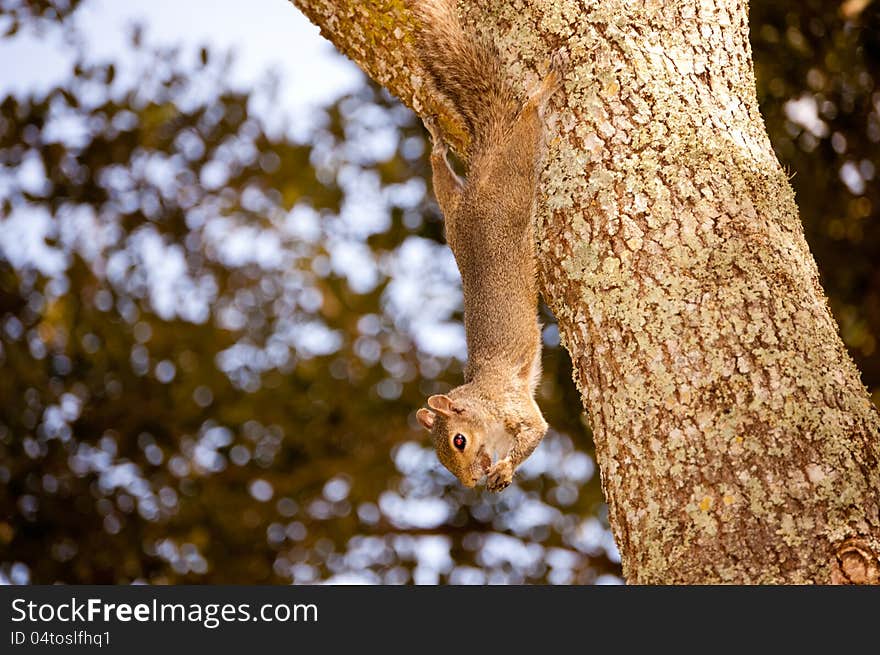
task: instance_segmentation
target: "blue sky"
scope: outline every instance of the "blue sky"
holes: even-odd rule
[[[230,83],[245,90],[255,88],[272,70],[279,78],[277,103],[260,102],[261,94],[252,95],[252,110],[261,117],[269,130],[283,122],[293,138],[306,139],[322,113],[315,110],[360,87],[365,78],[358,68],[336,50],[289,0],[85,0],[71,18],[69,30],[54,24],[23,30],[13,37],[0,40],[0,95],[39,93],[67,80],[80,47],[89,62],[111,61],[116,64],[117,79],[125,89],[137,84],[140,66],[131,49],[129,36],[134,25],[142,26],[148,46],[178,46],[182,61],[195,60],[202,45],[216,53],[231,51],[234,55]],[[464,356],[463,328],[459,323],[444,320],[458,303],[458,295],[440,294],[435,303],[414,300],[423,296],[424,282],[435,267],[442,270],[441,278],[454,284],[458,272],[447,248],[412,237],[389,263],[395,274],[387,295],[394,316],[405,316],[421,347],[435,354]],[[375,285],[376,262],[363,241],[371,233],[383,230],[388,219],[388,201],[375,178],[352,169],[341,181],[347,196],[340,215],[348,233],[333,241],[333,267],[347,278],[355,291],[365,292]],[[50,215],[21,207],[4,220],[0,234],[0,253],[18,267],[34,265],[50,277],[63,273],[67,259],[47,246],[45,240],[55,224]],[[347,144],[354,159],[381,159],[394,151],[399,136],[386,117],[363,116],[363,135]],[[161,315],[172,315],[173,296],[161,290],[173,287],[182,266],[172,247],[151,247],[154,274],[152,302]],[[240,234],[230,229],[221,236],[226,248],[254,249],[256,242],[248,231]],[[26,163],[15,172],[21,183],[39,186],[43,181],[43,167]],[[387,193],[406,195],[409,207],[418,204],[426,190],[420,179]],[[265,261],[268,250],[261,246],[259,258]],[[297,215],[297,224],[309,217]],[[95,223],[88,215],[80,221]],[[85,230],[95,234],[94,224]]]
[[[337,53],[312,24],[287,0],[85,0],[72,19],[82,38],[89,59],[123,61],[128,57],[127,36],[131,25],[143,24],[148,42],[162,45],[181,44],[185,56],[192,56],[202,44],[221,50],[232,50],[237,55],[232,77],[236,85],[252,86],[271,68],[281,75],[281,108],[289,115],[304,115],[312,105],[328,103],[356,87],[362,75],[352,63]],[[66,77],[75,50],[62,30],[49,28],[38,34],[28,29],[11,39],[0,40],[0,93],[38,91]]]

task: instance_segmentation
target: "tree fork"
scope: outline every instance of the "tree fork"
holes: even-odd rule
[[[631,583],[879,583],[880,575],[880,419],[840,338],[805,239],[790,185],[772,149],[757,105],[745,0],[648,1],[643,3],[524,0],[482,8],[479,3],[460,3],[465,22],[494,42],[522,90],[536,80],[552,50],[564,45],[572,61],[565,87],[554,99],[539,210],[539,261],[544,297],[554,311],[593,430],[612,529],[621,552],[625,577]],[[293,0],[327,37],[369,74],[421,114],[437,113],[454,147],[465,150],[464,134],[440,99],[432,98],[412,49],[414,25],[403,0]]]

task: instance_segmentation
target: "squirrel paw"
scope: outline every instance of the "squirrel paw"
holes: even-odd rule
[[[548,72],[544,80],[543,87],[543,94],[545,98],[548,98],[561,88],[564,82],[565,75],[568,71],[570,64],[570,59],[568,54],[564,48],[560,47],[552,53],[548,68]]]
[[[569,57],[563,48],[558,48],[551,56],[547,72],[541,80],[528,95],[528,99],[525,106],[533,106],[542,114],[545,106],[551,96],[562,87],[565,75],[569,66]]]
[[[446,151],[447,147],[445,142],[441,136],[440,128],[439,128],[436,115],[430,115],[422,118],[422,122],[429,133],[431,137],[434,149],[442,152]]]
[[[500,492],[512,483],[513,473],[513,467],[510,461],[506,458],[500,460],[491,466],[487,474],[487,488],[489,491]]]
[[[552,53],[550,60],[549,69],[555,73],[559,78],[561,82],[568,70],[570,65],[570,57],[564,48],[560,47]]]

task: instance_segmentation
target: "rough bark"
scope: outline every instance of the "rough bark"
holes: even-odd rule
[[[880,579],[880,419],[839,336],[804,237],[791,187],[773,152],[757,105],[745,0],[644,1],[518,0],[484,7],[475,2],[461,5],[467,23],[497,43],[514,77],[527,88],[552,50],[565,44],[573,63],[564,91],[556,96],[539,210],[539,257],[543,294],[556,315],[592,425],[612,529],[621,553],[625,577],[632,583],[877,583]],[[448,130],[461,135],[436,99],[427,97],[411,47],[413,25],[402,0],[377,2],[294,0],[332,42],[419,113],[439,111]]]

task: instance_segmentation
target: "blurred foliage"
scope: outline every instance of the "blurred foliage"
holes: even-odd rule
[[[24,25],[32,26],[47,22],[63,21],[79,7],[82,0],[0,0],[0,35],[8,37],[14,35]]]
[[[461,379],[462,336],[458,280],[426,182],[429,173],[423,130],[412,114],[371,85],[325,109],[306,139],[293,140],[286,129],[267,129],[254,108],[274,106],[271,88],[244,93],[226,86],[228,62],[203,49],[195,66],[182,64],[178,51],[149,49],[135,36],[137,71],[118,71],[113,63],[78,62],[62,85],[36,97],[5,97],[0,104],[0,570],[0,579],[46,583],[181,582],[577,582],[612,581],[620,574],[586,428],[552,316],[546,315],[544,373],[538,399],[554,429],[503,495],[462,489],[438,463],[413,417],[426,395],[448,389]],[[793,176],[804,223],[843,335],[872,389],[880,386],[877,232],[876,144],[880,138],[876,5],[845,21],[835,3],[753,2],[751,17],[761,104],[774,145]],[[62,18],[76,3],[0,0],[0,27]]]
[[[254,583],[328,580],[403,582],[588,582],[619,570],[585,428],[555,327],[548,319],[547,340],[556,347],[547,355],[541,401],[556,429],[513,487],[501,496],[463,489],[437,462],[413,416],[428,394],[447,390],[461,379],[460,290],[453,260],[442,242],[442,222],[427,193],[428,166],[421,123],[383,92],[368,86],[328,108],[303,143],[267,131],[251,110],[254,105],[272,106],[274,98],[231,91],[225,84],[228,63],[203,50],[194,70],[174,50],[150,51],[136,32],[131,43],[140,69],[126,76],[112,64],[77,63],[63,85],[37,97],[6,97],[0,105],[0,400],[0,571],[7,580],[52,583],[175,582]]]
[[[880,162],[880,4],[869,0],[785,2],[752,1],[751,22],[759,100],[772,142],[780,159],[791,174],[808,241],[820,268],[822,282],[845,341],[877,403],[880,399],[880,188],[876,181]]]

